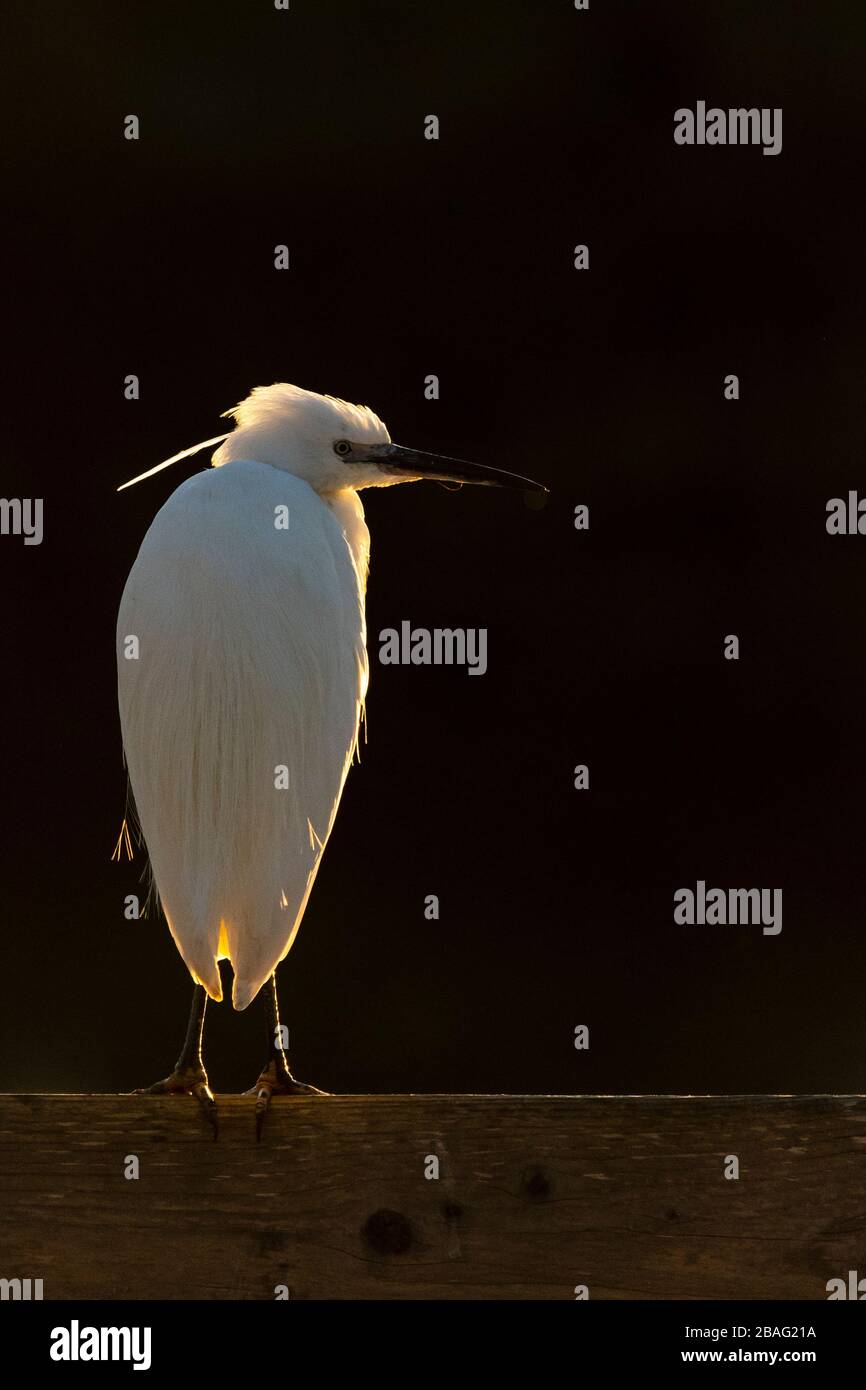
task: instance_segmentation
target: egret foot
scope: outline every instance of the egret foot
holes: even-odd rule
[[[288,1068],[279,1066],[276,1060],[271,1059],[253,1087],[242,1094],[256,1097],[255,1117],[256,1121],[256,1139],[260,1140],[272,1095],[313,1096],[325,1096],[329,1094],[312,1085],[295,1080]]]
[[[215,1099],[210,1088],[201,1053],[201,1048],[207,996],[203,987],[195,983],[186,1035],[181,1053],[170,1076],[148,1087],[132,1092],[137,1095],[153,1094],[158,1095],[185,1094],[194,1096],[213,1132],[214,1141],[218,1138],[218,1114]]]
[[[260,1141],[266,1115],[273,1095],[312,1096],[329,1094],[311,1085],[296,1080],[292,1075],[285,1049],[288,1042],[288,1030],[280,1026],[276,979],[274,973],[259,993],[264,1009],[267,1039],[267,1061],[255,1086],[243,1094],[256,1096],[256,1139]]]
[[[218,1139],[218,1111],[214,1096],[209,1086],[208,1078],[203,1065],[199,1063],[182,1067],[178,1066],[172,1074],[148,1087],[138,1089],[131,1093],[137,1095],[178,1095],[182,1094],[194,1096],[213,1131],[214,1140]]]

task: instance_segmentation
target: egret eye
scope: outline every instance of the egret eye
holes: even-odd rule
[[[334,450],[337,455],[344,457],[350,454],[352,447],[349,441],[343,440],[337,440],[334,445]]]

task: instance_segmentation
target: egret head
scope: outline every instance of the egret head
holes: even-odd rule
[[[122,485],[128,487],[213,444],[221,444],[211,458],[215,467],[239,460],[263,463],[285,471],[309,483],[316,492],[324,494],[426,479],[455,484],[466,483],[513,488],[543,494],[548,488],[525,477],[485,466],[392,444],[386,425],[367,407],[358,406],[281,382],[269,386],[255,388],[246,399],[225,413],[236,421],[232,431],[187,449]]]
[[[383,422],[369,409],[283,383],[255,388],[244,401],[227,413],[235,419],[235,428],[212,457],[215,466],[241,459],[266,463],[304,479],[320,494],[427,479],[456,483],[475,483],[544,491],[539,484],[506,472],[394,445]]]

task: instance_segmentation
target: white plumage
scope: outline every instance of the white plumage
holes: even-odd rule
[[[238,410],[239,427],[213,459],[218,466],[190,478],[175,491],[153,520],[127,581],[118,618],[119,703],[125,753],[137,811],[163,908],[176,944],[193,977],[217,1000],[222,997],[217,958],[227,955],[234,969],[233,1005],[245,1009],[292,945],[329,834],[356,743],[367,678],[364,605],[369,539],[360,501],[352,488],[322,494],[276,460],[304,469],[320,484],[314,426],[325,424],[326,459],[335,433],[388,441],[387,431],[375,417],[321,397],[325,419],[296,388],[269,388]],[[283,436],[305,406],[304,427],[292,440]],[[138,660],[124,656],[130,634],[138,638]],[[275,423],[274,399],[283,407]]]
[[[538,489],[529,479],[392,445],[385,425],[370,410],[284,384],[257,389],[232,412],[236,425],[213,456],[214,468],[192,476],[171,495],[150,526],[124,589],[118,620],[118,688],[123,741],[131,785],[157,889],[175,942],[194,979],[217,1001],[222,997],[217,959],[228,957],[234,969],[233,1007],[245,1009],[292,945],[330,832],[357,739],[367,682],[364,601],[370,542],[357,489],[425,478]]]

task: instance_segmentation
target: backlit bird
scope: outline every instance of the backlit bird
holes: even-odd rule
[[[264,990],[269,1040],[267,1063],[256,1085],[258,1132],[271,1094],[320,1094],[292,1077],[282,1043],[274,972],[295,938],[330,832],[356,745],[368,680],[364,602],[370,542],[358,491],[421,478],[539,490],[540,485],[514,474],[395,446],[381,420],[371,410],[285,384],[257,388],[231,412],[235,425],[212,457],[213,467],[186,479],[157,513],[127,579],[118,616],[118,687],[123,743],[137,817],[148,850],[154,882],[175,943],[195,983],[187,1038],[174,1072],[149,1090],[196,1094],[216,1132],[216,1109],[200,1051],[206,1000],[223,998],[218,960],[228,958],[234,971],[232,1005],[242,1011]]]

